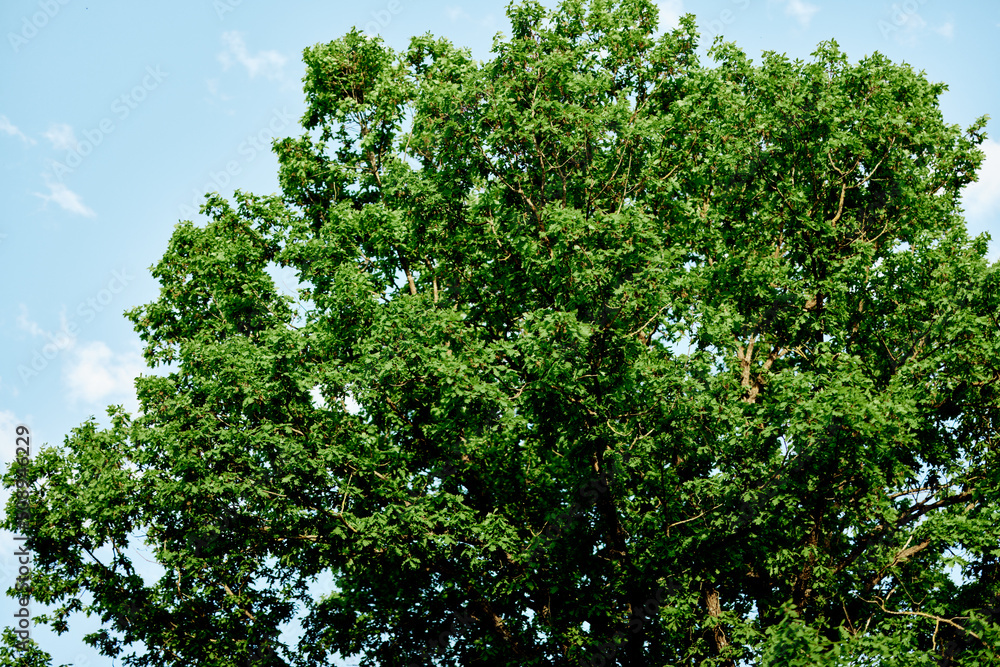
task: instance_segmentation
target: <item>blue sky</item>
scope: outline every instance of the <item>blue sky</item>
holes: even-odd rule
[[[0,14],[0,296],[0,463],[5,467],[13,458],[15,425],[30,426],[35,443],[61,443],[66,432],[91,416],[104,417],[104,406],[117,402],[136,409],[131,380],[143,370],[138,339],[122,312],[156,298],[157,286],[147,270],[161,257],[177,220],[198,218],[197,205],[206,190],[230,196],[234,188],[260,193],[277,192],[277,163],[269,149],[271,138],[296,135],[303,110],[301,49],[336,38],[354,26],[380,35],[394,48],[403,49],[411,36],[430,32],[472,49],[475,58],[486,59],[496,32],[509,33],[504,2],[377,0],[266,3],[248,0],[176,0],[158,3],[90,0],[3,0]],[[717,33],[735,42],[756,60],[764,49],[806,59],[819,41],[835,38],[852,61],[877,51],[950,85],[941,102],[946,121],[966,126],[983,113],[995,117],[986,129],[1000,140],[1000,94],[995,67],[1000,61],[1000,2],[909,0],[895,3],[821,0],[668,0],[660,3],[662,23],[671,24],[681,12],[695,13],[706,46]],[[991,260],[1000,257],[1000,142],[989,139],[984,170],[965,198],[969,230],[992,233]],[[38,630],[33,636],[61,663],[92,667],[116,664],[83,644],[81,636],[97,627],[94,618],[83,622],[61,638]],[[16,578],[13,535],[0,532],[0,590],[6,590]],[[13,600],[0,599],[0,623],[11,623]]]

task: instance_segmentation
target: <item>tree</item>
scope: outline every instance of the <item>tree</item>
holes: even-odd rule
[[[509,8],[513,32],[483,64],[445,40],[422,35],[400,54],[357,32],[306,50],[304,135],[276,142],[282,194],[207,199],[204,227],[181,222],[154,273],[162,285],[158,300],[129,313],[156,374],[136,379],[141,414],[111,408],[109,429],[90,421],[15,473],[34,481],[29,547],[37,553],[32,595],[61,607],[48,621],[59,631],[72,611],[99,612],[107,627],[89,640],[110,656],[136,641],[149,649],[133,665],[320,665],[338,654],[360,656],[362,665],[672,665],[997,664],[1000,524],[998,271],[985,259],[987,238],[966,235],[959,198],[982,160],[984,117],[964,131],[943,121],[937,99],[946,87],[876,54],[852,64],[833,42],[820,44],[809,63],[766,52],[757,66],[732,44],[713,45],[714,68],[699,64],[693,16],[656,39],[656,9],[649,0],[567,0],[554,12],[531,1]],[[124,549],[140,535],[166,573],[151,585],[138,576]],[[302,284],[296,299],[278,292],[269,270],[291,266]],[[279,641],[279,626],[302,611],[304,634],[297,647]],[[314,600],[308,584],[331,573],[337,591]]]

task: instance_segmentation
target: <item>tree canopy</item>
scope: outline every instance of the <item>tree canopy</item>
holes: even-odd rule
[[[769,52],[756,64],[733,44],[715,42],[711,67],[699,61],[694,17],[661,34],[650,0],[566,0],[555,10],[531,1],[509,7],[512,35],[495,40],[491,59],[482,63],[446,40],[420,35],[402,53],[356,31],[305,50],[303,135],[276,141],[281,194],[207,198],[205,224],[180,223],[153,274],[162,284],[158,300],[129,312],[155,373],[136,379],[140,414],[111,407],[109,428],[89,421],[6,476],[31,479],[32,597],[59,610],[42,620],[63,631],[73,611],[97,613],[105,627],[87,640],[129,666],[323,665],[351,655],[363,665],[987,665],[1000,660],[1000,461],[1000,296],[997,266],[986,261],[988,238],[967,235],[959,197],[981,163],[984,117],[965,130],[944,121],[937,100],[946,87],[877,53],[852,63],[834,42],[821,43],[808,63]],[[144,543],[165,571],[159,581],[143,581],[125,547]],[[302,288],[292,297],[275,287],[274,268],[293,270]],[[295,646],[280,641],[281,626],[299,615],[304,632]],[[332,576],[335,592],[318,597],[309,589],[319,576]]]

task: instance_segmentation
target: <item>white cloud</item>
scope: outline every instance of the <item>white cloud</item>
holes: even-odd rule
[[[455,6],[450,6],[445,9],[446,15],[451,22],[457,22],[460,20],[471,20],[471,17],[463,8]]]
[[[1000,141],[986,138],[981,147],[986,156],[978,174],[978,181],[969,185],[963,192],[963,203],[968,217],[978,222],[992,215],[1000,215]]]
[[[938,26],[931,26],[914,8],[909,11],[904,11],[894,4],[893,12],[887,19],[879,22],[879,27],[884,37],[891,34],[896,42],[904,46],[914,48],[919,46],[923,38],[932,32],[950,41],[954,38],[955,30],[955,23],[950,20]]]
[[[91,209],[85,205],[79,195],[67,188],[64,183],[50,180],[46,177],[46,184],[49,189],[49,194],[37,193],[33,193],[42,199],[46,202],[53,201],[62,208],[74,214],[86,217],[96,217],[96,213]]]
[[[927,23],[920,14],[913,13],[907,15],[901,32],[897,37],[897,41],[904,44],[912,46],[916,46],[921,35],[927,29]]]
[[[446,16],[453,24],[461,21],[472,23],[484,28],[492,29],[497,27],[497,21],[495,15],[491,13],[485,15],[478,19],[475,18],[461,7],[455,6],[447,6],[444,11]]]
[[[954,35],[954,22],[949,21],[935,28],[934,27],[934,31],[947,39],[951,40]]]
[[[221,91],[219,78],[207,78],[205,81],[208,95],[203,98],[207,105],[211,107],[219,107],[232,100],[232,96]],[[236,114],[235,110],[228,108],[222,109],[223,113],[231,116]]]
[[[9,135],[18,137],[27,144],[35,144],[36,142],[25,135],[21,130],[11,123],[5,115],[0,115],[0,131],[1,131]]]
[[[224,70],[228,70],[234,63],[243,65],[252,79],[260,74],[271,80],[283,79],[283,67],[288,59],[276,51],[260,51],[255,55],[251,56],[248,52],[246,45],[241,34],[236,31],[227,31],[222,34],[222,40],[226,44],[227,50],[219,54],[218,58],[222,64]]]
[[[20,306],[20,311],[16,319],[16,323],[18,328],[36,337],[41,336],[45,336],[46,332],[42,330],[38,323],[32,320],[28,316],[28,311],[26,306],[22,303]]]
[[[78,149],[78,143],[75,137],[74,130],[70,125],[63,123],[55,123],[42,135],[52,143],[53,148],[60,150],[74,151]]]
[[[662,0],[657,3],[659,11],[659,32],[676,28],[679,26],[679,19],[684,13],[684,7],[683,0]]]
[[[147,368],[139,351],[120,353],[113,352],[104,342],[94,341],[74,346],[72,355],[65,368],[64,381],[70,401],[74,404],[81,402],[90,405],[102,404],[111,399],[124,403],[131,412],[137,412],[138,406],[134,391],[134,379]]]
[[[75,334],[71,330],[71,324],[64,309],[60,314],[60,329],[54,333],[44,329],[36,322],[29,317],[27,306],[22,303],[15,321],[18,328],[36,338],[43,338],[54,346],[56,350],[71,349],[75,344]]]
[[[785,14],[796,19],[802,28],[808,27],[813,16],[819,11],[819,7],[808,3],[803,0],[785,0]]]
[[[879,22],[880,29],[884,37],[891,34],[897,43],[911,48],[918,46],[921,37],[926,33],[928,26],[926,20],[916,11],[903,11],[894,5],[893,13],[887,19]]]
[[[24,382],[46,370],[51,363],[64,351],[73,349],[76,344],[75,329],[68,320],[64,310],[60,315],[60,329],[54,333],[44,329],[36,322],[30,319],[27,307],[21,303],[20,311],[16,319],[16,324],[19,329],[26,332],[35,338],[41,338],[42,342],[36,344],[31,352],[31,361],[18,366],[18,374]]]
[[[219,84],[220,80],[217,78],[208,78],[206,81],[206,85],[210,95],[215,98],[221,101],[228,101],[232,99],[232,96],[224,93],[221,93]]]
[[[28,316],[28,308],[23,302],[20,306],[20,311],[16,319],[16,323],[19,329],[28,333],[34,337],[41,337],[50,341],[59,348],[63,348],[72,347],[74,336],[70,331],[70,322],[64,309],[60,314],[60,329],[55,333],[42,329],[40,325]]]
[[[29,317],[27,307],[22,304],[16,320],[17,327],[35,337],[46,341],[45,346],[36,349],[47,365],[55,361],[58,355],[65,354],[62,370],[64,388],[71,404],[98,405],[112,400],[124,404],[131,413],[138,412],[138,403],[134,391],[134,378],[148,370],[138,345],[130,352],[114,353],[108,345],[100,341],[80,342],[64,310],[60,315],[61,329],[55,333],[47,331]],[[0,411],[0,427],[4,424],[2,411]],[[33,366],[36,371],[44,370]]]

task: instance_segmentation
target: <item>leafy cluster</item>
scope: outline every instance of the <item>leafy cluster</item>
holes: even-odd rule
[[[166,371],[137,379],[140,415],[114,409],[108,430],[90,421],[16,473],[33,480],[34,599],[61,607],[47,622],[60,631],[73,611],[99,613],[106,626],[88,639],[108,656],[142,645],[128,665],[322,665],[342,654],[366,665],[988,665],[999,660],[1000,427],[1000,273],[985,259],[987,238],[966,235],[959,199],[982,160],[983,118],[965,131],[943,121],[937,101],[945,87],[876,54],[852,64],[833,42],[821,44],[808,63],[767,52],[756,66],[731,43],[713,46],[714,67],[700,64],[693,16],[661,35],[650,0],[565,0],[556,11],[531,1],[509,8],[513,33],[482,63],[442,38],[416,37],[402,54],[358,32],[306,50],[304,135],[275,142],[282,194],[208,199],[205,226],[181,222],[154,273],[162,285],[157,301],[130,312],[150,365]],[[125,547],[138,540],[148,546],[165,573],[152,584],[139,577]],[[272,276],[277,267],[294,272],[302,286],[294,298],[280,293]],[[303,620],[299,645],[282,643],[279,629],[298,614]],[[310,588],[320,575],[332,576],[336,591],[319,597]]]

